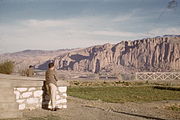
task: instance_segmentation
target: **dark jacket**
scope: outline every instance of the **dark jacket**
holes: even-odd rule
[[[52,83],[57,86],[57,81],[58,81],[56,72],[55,71],[55,70],[48,69],[45,74],[46,84]]]

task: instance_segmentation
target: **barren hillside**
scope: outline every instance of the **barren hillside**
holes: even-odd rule
[[[123,41],[119,43],[114,45],[112,44],[107,44],[96,46],[95,46],[80,50],[71,52],[68,53],[55,58],[57,66],[60,67],[58,68],[63,70],[84,71],[88,71],[96,73],[101,72],[120,72],[128,70],[139,71],[176,71],[180,70],[180,36],[164,36],[162,37],[149,38],[145,39],[132,41]]]
[[[54,59],[57,55],[60,55],[68,52],[74,50],[72,49],[67,49],[63,50],[65,49],[60,50],[62,49],[54,51],[37,50],[26,50],[14,53],[9,53],[0,55],[0,62],[2,62],[6,60],[10,60],[14,62],[15,64],[15,70],[16,72],[20,70],[22,70],[28,68],[29,65],[32,65],[36,67],[37,68],[39,68],[40,65],[45,63],[50,60]]]

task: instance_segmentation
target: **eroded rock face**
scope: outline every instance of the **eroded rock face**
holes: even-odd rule
[[[115,72],[120,71],[125,68],[131,69],[138,71],[169,71],[180,70],[180,36],[175,36],[177,37],[164,37],[150,38],[141,40],[129,41],[124,41],[114,45],[110,44],[101,45],[99,46],[95,46],[80,50],[71,52],[68,53],[55,58],[56,65],[60,68],[59,69],[65,70],[82,71],[88,71],[96,73],[103,71],[110,72],[114,71]]]

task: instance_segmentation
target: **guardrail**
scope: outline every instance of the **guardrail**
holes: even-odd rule
[[[180,72],[137,72],[136,75],[136,80],[180,80]]]

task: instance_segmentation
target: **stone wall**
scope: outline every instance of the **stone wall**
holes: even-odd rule
[[[30,109],[42,108],[45,109],[51,108],[50,99],[50,98],[47,92],[46,87],[44,87],[44,82],[45,82],[43,78],[24,77],[12,75],[8,75],[0,74],[0,100],[0,119],[7,118],[17,118],[22,117],[21,110]],[[61,80],[57,82],[58,87],[56,99],[56,106],[59,108],[67,108],[67,94],[66,94],[68,83],[64,81]]]
[[[43,108],[45,105],[47,108],[51,108],[51,105],[49,101],[49,95],[47,95],[43,89],[45,89],[42,87],[16,87],[18,88],[14,88],[14,93],[16,97],[16,101],[18,104],[18,109],[21,110],[28,109],[32,110],[30,109]],[[56,99],[56,106],[59,108],[67,108],[67,104],[66,106],[67,101],[67,99],[66,101],[67,96],[66,92],[67,88],[66,86],[60,86],[62,87],[58,87]]]

